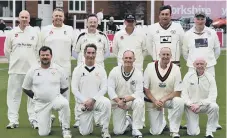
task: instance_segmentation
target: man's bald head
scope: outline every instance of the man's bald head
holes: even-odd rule
[[[160,50],[160,54],[164,52],[167,53],[171,54],[172,56],[171,51],[172,50],[168,47],[162,47]]]
[[[207,64],[207,63],[205,59],[203,58],[197,58],[194,62],[193,64],[196,69],[196,65],[200,64],[204,65],[205,68]]]
[[[26,10],[22,10],[19,14],[19,20],[21,28],[22,26],[26,27],[24,26],[29,26],[30,19],[30,15],[28,11]]]
[[[22,16],[28,16],[30,19],[30,14],[27,10],[23,10],[19,13],[19,17]]]

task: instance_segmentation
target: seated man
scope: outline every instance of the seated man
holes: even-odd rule
[[[62,68],[56,64],[55,63],[51,63],[52,56],[52,52],[51,48],[44,46],[39,50],[40,61],[41,61],[40,65],[30,68],[30,69],[26,75],[22,86],[23,87],[23,91],[30,97],[34,99],[35,99],[35,111],[37,114],[38,128],[39,128],[38,132],[40,136],[44,136],[48,135],[51,131],[51,110],[55,110],[60,111],[60,115],[62,119],[62,130],[63,138],[71,138],[70,125],[70,109],[68,100],[64,97],[62,95],[67,89],[68,91],[68,79],[65,74]]]
[[[150,124],[150,133],[153,135],[157,135],[161,134],[166,125],[166,121],[163,114],[163,108],[168,108],[168,116],[170,128],[170,136],[172,136],[172,138],[180,138],[180,135],[178,134],[184,108],[184,102],[182,98],[180,98],[181,92],[181,73],[179,67],[171,62],[170,61],[172,55],[171,52],[170,48],[166,47],[163,47],[160,51],[159,58],[160,56],[160,61],[158,61],[148,64],[148,65],[144,73],[144,88],[146,97],[145,100],[148,101],[146,104],[149,114]]]
[[[138,130],[143,128],[144,103],[143,84],[143,76],[140,70],[139,70],[133,66],[134,60],[135,62],[135,57],[134,52],[128,50],[123,53],[123,65],[121,66],[114,67],[111,71],[109,75],[108,82],[108,92],[109,96],[112,101],[113,123],[113,130],[115,135],[123,134],[126,130],[128,128],[132,127],[132,134],[133,136],[138,138],[142,138],[142,133]],[[132,117],[126,114],[128,110],[132,110]]]
[[[114,17],[111,16],[108,23],[107,24],[108,29],[106,30],[113,32],[113,35],[115,33],[116,29],[116,24],[114,22]]]
[[[184,87],[182,93],[182,98],[184,99],[185,103],[185,108],[187,124],[187,134],[190,135],[197,135],[200,133],[199,122],[199,117],[198,113],[206,113],[208,116],[208,120],[206,130],[206,138],[212,138],[214,137],[212,133],[216,131],[216,125],[214,124],[218,124],[219,116],[218,111],[219,113],[219,107],[216,102],[217,94],[217,88],[215,79],[212,74],[205,70],[207,65],[206,61],[202,58],[197,58],[194,62],[194,66],[196,70],[192,72],[188,72],[185,76],[183,81],[184,85]]]
[[[103,138],[111,138],[111,137],[108,130],[111,113],[111,104],[109,99],[105,97],[104,96],[107,91],[107,77],[105,69],[102,66],[95,64],[95,60],[96,56],[97,48],[95,44],[88,44],[85,46],[84,53],[85,60],[84,64],[81,64],[76,67],[73,72],[72,81],[71,85],[73,94],[75,95],[76,99],[78,99],[77,104],[78,104],[76,110],[78,110],[80,114],[77,116],[80,118],[79,125],[79,130],[81,135],[87,135],[92,133],[93,131],[93,123],[94,118],[98,115],[100,119],[100,126],[102,127],[101,134]]]

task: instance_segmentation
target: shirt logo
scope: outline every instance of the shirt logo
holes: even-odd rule
[[[119,38],[122,40],[125,38],[122,36]]]
[[[157,30],[156,32],[158,35],[159,31],[159,30]]]
[[[194,85],[193,81],[192,83],[191,81],[190,85]]]
[[[159,87],[161,88],[165,88],[166,87],[166,83],[161,82],[160,84],[159,82]]]
[[[32,35],[31,40],[34,40],[34,36],[33,37]]]
[[[54,33],[53,32],[52,29],[49,33],[50,35]]]
[[[67,35],[67,33],[68,32],[64,31],[64,34]]]
[[[55,75],[56,72],[52,71],[51,74],[54,75]]]
[[[135,85],[135,80],[133,80],[129,83],[133,86]]]
[[[18,34],[15,34],[15,37],[18,37]]]
[[[173,34],[177,33],[176,32],[176,30],[171,30],[170,32]]]
[[[207,38],[198,38],[200,39],[195,39],[195,46],[196,48],[203,47],[208,47],[208,42]]]
[[[160,43],[171,43],[172,39],[172,37],[170,36],[160,36]]]
[[[41,76],[39,72],[38,71],[37,76]]]
[[[101,42],[101,38],[100,39],[99,37],[98,42]]]

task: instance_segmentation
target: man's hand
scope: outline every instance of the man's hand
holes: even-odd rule
[[[128,109],[127,108],[127,105],[126,104],[123,100],[122,98],[121,100],[119,100],[117,104],[118,104],[118,107],[124,110]]]
[[[154,100],[156,101],[154,103],[157,108],[163,107],[163,105],[164,105],[162,101],[158,100]]]
[[[95,102],[97,102],[92,98],[88,99],[87,102],[86,100],[84,104],[87,110],[89,111],[93,110]]]
[[[191,103],[190,108],[194,113],[198,113],[200,106],[199,104],[192,104]]]

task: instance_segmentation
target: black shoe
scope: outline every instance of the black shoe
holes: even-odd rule
[[[187,129],[187,126],[185,124],[184,126],[180,125],[180,129]]]
[[[208,138],[213,138],[213,136],[209,135],[204,137]]]
[[[163,130],[164,131],[169,131],[169,127],[166,125]]]

